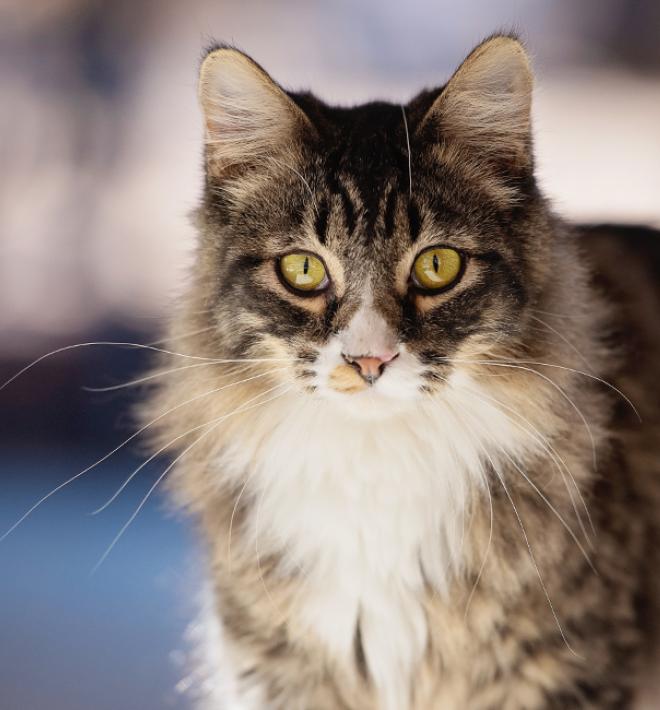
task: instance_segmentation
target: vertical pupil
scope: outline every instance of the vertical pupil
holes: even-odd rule
[[[309,257],[305,257],[303,268],[303,271],[306,276],[309,270]]]
[[[436,253],[433,256],[433,267],[435,272],[437,273],[439,269],[439,259]]]

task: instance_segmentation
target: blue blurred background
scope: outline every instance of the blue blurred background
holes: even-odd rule
[[[498,28],[518,28],[529,43],[539,77],[535,108],[540,177],[558,210],[571,219],[660,224],[660,4],[652,0],[466,0],[365,0],[361,2],[310,0],[114,0],[3,0],[0,13],[0,383],[44,352],[75,343],[102,340],[144,343],[155,340],[186,275],[194,237],[186,215],[195,203],[201,180],[201,125],[194,90],[200,49],[213,37],[235,43],[254,55],[285,87],[314,89],[324,98],[345,103],[371,98],[405,99],[424,86],[441,84],[475,43]],[[185,692],[186,629],[194,617],[202,567],[191,528],[156,495],[94,575],[91,570],[165,465],[161,460],[146,468],[105,512],[90,516],[141,461],[140,447],[131,445],[48,500],[0,544],[0,710],[77,710],[183,708],[192,705]],[[82,388],[115,384],[136,377],[147,363],[144,351],[123,347],[84,347],[49,357],[0,392],[0,535],[43,495],[106,453],[134,431],[130,410],[137,393],[91,394]]]

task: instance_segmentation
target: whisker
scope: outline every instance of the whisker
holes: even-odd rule
[[[582,658],[572,647],[568,641],[551,600],[546,586],[543,580],[535,557],[520,515],[509,491],[501,475],[497,469],[493,469],[500,482],[511,505],[521,530],[531,560],[537,575],[542,589],[562,638],[569,651],[578,658]]]
[[[232,557],[231,550],[233,526],[235,516],[242,496],[254,474],[254,469],[248,475],[239,492],[234,504],[230,518],[230,521],[228,531],[227,552],[228,566],[228,572],[231,576],[232,570]]]
[[[641,415],[634,404],[624,392],[608,381],[588,372],[566,366],[540,362],[528,361],[519,361],[528,364],[542,366],[564,370],[589,378],[602,384],[620,396],[627,403],[634,413],[640,423],[643,422]]]
[[[556,318],[575,320],[580,320],[584,318],[584,316],[579,314],[565,314],[557,313],[539,309],[530,309],[530,311],[544,315]]]
[[[642,418],[633,402],[618,388],[610,382],[591,373],[567,366],[544,362],[529,360],[501,360],[461,360],[460,362],[489,365],[490,364],[502,366],[517,364],[542,366],[566,371],[589,378],[602,384],[620,396],[630,407],[638,419],[639,423],[643,422]],[[449,360],[449,358],[439,358],[437,359]],[[540,375],[537,371],[533,371]]]
[[[548,439],[525,417],[514,409],[495,397],[481,393],[477,393],[466,387],[462,387],[463,391],[479,399],[491,401],[500,407],[512,413],[530,427],[529,430],[506,413],[502,412],[509,420],[542,446],[543,450],[548,454],[559,471],[574,509],[578,522],[586,540],[591,544],[591,541],[587,533],[570,488],[563,473],[564,470],[572,482],[583,506],[591,528],[595,535],[596,530],[584,498],[576,481],[564,460],[550,443]]]
[[[483,558],[476,578],[469,595],[464,613],[464,619],[467,618],[471,603],[485,568],[491,547],[493,537],[494,517],[492,497],[490,489],[490,483],[486,477],[486,491],[488,495],[490,514],[490,525],[489,536],[485,554]]]
[[[178,372],[201,367],[208,367],[217,363],[196,363],[182,366],[162,371],[155,372],[145,376],[114,385],[101,387],[82,386],[83,390],[90,393],[101,393],[114,391],[135,386]]]
[[[592,370],[591,365],[587,359],[573,343],[564,335],[552,326],[540,318],[532,315],[531,318],[538,322],[553,333],[563,341],[579,358],[586,366],[588,370]]]
[[[224,362],[215,358],[206,357],[180,353],[170,350],[150,345],[128,342],[106,341],[96,341],[92,342],[79,343],[61,347],[54,350],[39,357],[24,367],[13,375],[0,386],[0,392],[21,376],[41,362],[48,358],[64,352],[85,347],[102,347],[106,346],[123,347],[147,350],[184,358],[202,361],[213,362]],[[251,359],[247,358],[240,360],[240,362],[261,361],[261,359]],[[284,360],[288,361],[291,358],[271,358],[268,360]]]
[[[480,447],[491,464],[491,469],[498,479],[511,505],[521,530],[523,538],[544,594],[563,640],[569,651],[578,657],[580,657],[572,648],[567,639],[551,600],[546,586],[543,580],[523,523],[521,517],[505,482],[499,470],[496,466],[486,447],[482,444]],[[469,597],[472,598],[476,584]],[[482,571],[485,564],[485,561],[482,565]],[[481,570],[478,576],[481,577]],[[446,378],[441,378],[447,382]],[[492,496],[490,499],[492,504]]]
[[[162,371],[158,371],[145,376],[115,385],[100,387],[90,387],[86,386],[81,389],[91,393],[99,393],[108,392],[139,385],[177,372],[203,367],[209,367],[214,365],[247,363],[248,367],[240,368],[239,371],[244,371],[252,364],[264,362],[277,362],[286,361],[286,358],[265,358],[261,359],[254,358],[250,359],[220,360],[210,362],[196,363],[182,366]],[[295,362],[299,358],[290,358],[291,362]]]
[[[580,409],[566,393],[563,388],[546,375],[530,367],[526,367],[518,364],[512,364],[504,362],[488,360],[472,360],[440,357],[439,359],[450,362],[458,363],[477,364],[499,367],[507,367],[529,372],[539,377],[550,384],[570,405],[578,415],[582,422],[589,437],[591,444],[594,469],[597,469],[597,460],[595,440],[590,427],[584,415]],[[541,365],[544,363],[530,363],[533,364]],[[571,370],[571,368],[561,368],[564,369]],[[587,376],[589,373],[581,373]],[[527,362],[525,361],[516,361],[519,362]]]
[[[41,498],[34,504],[4,533],[0,537],[0,543],[4,541],[10,534],[36,510],[49,499],[57,493],[99,465],[103,463],[150,427],[172,412],[197,400],[214,393],[229,386],[229,385],[199,394],[192,398],[181,403],[162,413],[139,429],[113,449],[102,457],[84,469],[57,486]]]
[[[546,504],[569,534],[578,547],[578,548],[593,571],[598,574],[597,570],[590,558],[572,529],[543,492],[537,486],[522,469],[512,456],[502,449],[502,452],[518,472],[522,475],[525,480],[539,496],[544,503]]]
[[[195,431],[207,425],[202,424],[180,435],[166,444],[148,458],[138,466],[103,505],[90,513],[92,515],[97,515],[111,505],[142,469],[166,450],[175,442]],[[231,387],[235,386],[267,376],[280,371],[285,368],[281,368],[263,373],[235,382],[229,384],[202,394],[183,404],[188,404],[196,399],[225,390]],[[252,402],[256,398],[249,399],[246,403]],[[272,388],[265,393],[267,393],[276,388]],[[184,405],[177,405],[176,409]],[[155,422],[150,422],[147,427]],[[167,414],[171,412],[171,409]]]
[[[167,336],[158,340],[147,343],[147,345],[154,346],[158,346],[192,337],[216,329],[215,324],[210,326],[193,331],[183,334],[172,336]],[[210,312],[211,308],[209,311],[205,311],[202,313]]]
[[[534,483],[511,455],[505,450],[501,448],[501,452],[510,462],[556,517],[571,537],[589,565],[596,574],[598,573],[588,554],[574,532],[556,508],[538,486]],[[481,396],[464,387],[462,391],[471,394],[482,401],[486,401]],[[574,510],[579,520],[579,515],[573,501]],[[567,490],[569,490],[569,497],[574,500],[567,485]],[[486,431],[483,427],[481,431]],[[485,452],[485,447],[481,447]],[[446,378],[442,378],[446,381]]]
[[[206,424],[206,426],[212,425],[211,428],[204,432],[170,463],[150,488],[135,510],[120,530],[91,571],[92,576],[98,570],[128,528],[139,514],[153,493],[169,472],[180,459],[209,434],[213,432],[221,422],[237,413],[247,411],[256,407],[261,406],[282,396],[291,390],[290,386],[283,392],[279,393],[273,397],[264,401],[258,402],[250,407],[246,407],[243,405],[232,412]],[[261,396],[277,388],[282,386],[287,383],[282,383],[259,395]]]

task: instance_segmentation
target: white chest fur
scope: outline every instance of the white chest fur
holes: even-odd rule
[[[382,710],[406,709],[411,673],[423,654],[428,632],[420,601],[425,578],[443,595],[460,569],[466,506],[474,489],[483,484],[483,457],[497,458],[499,451],[514,455],[531,442],[512,419],[486,401],[465,394],[465,385],[478,392],[475,383],[457,378],[440,400],[423,400],[396,417],[373,421],[348,419],[330,403],[300,398],[279,401],[268,412],[260,411],[252,429],[230,454],[230,467],[234,472],[250,470],[248,484],[257,503],[254,514],[255,542],[262,554],[275,551],[290,569],[298,571],[304,581],[299,598],[297,627],[318,638],[336,662],[353,666],[357,622],[370,677],[380,693]]]

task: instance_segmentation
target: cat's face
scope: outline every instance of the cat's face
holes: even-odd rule
[[[521,45],[509,38],[494,38],[474,51],[442,91],[425,92],[404,107],[379,102],[352,109],[332,109],[308,95],[287,95],[253,62],[231,48],[211,52],[202,69],[201,94],[207,121],[207,189],[202,247],[215,301],[213,316],[232,355],[282,358],[282,375],[312,395],[344,402],[356,413],[396,411],[440,389],[467,358],[475,360],[515,335],[534,280],[532,272],[543,247],[535,237],[535,222],[543,209],[533,181],[529,132],[530,73]]]

